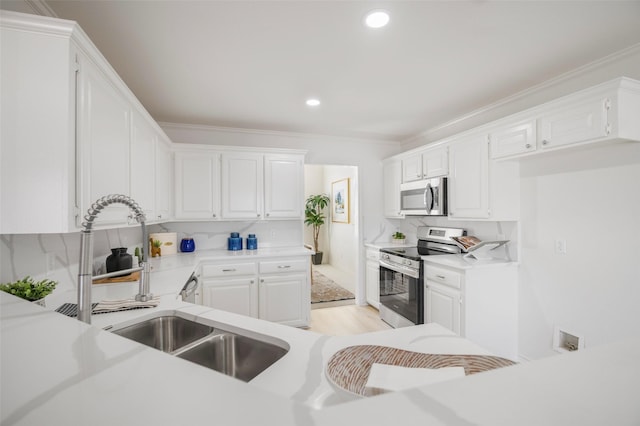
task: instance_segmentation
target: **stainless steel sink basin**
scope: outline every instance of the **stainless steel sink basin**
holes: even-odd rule
[[[247,332],[250,336],[238,331],[230,332],[220,328],[203,324],[183,318],[172,314],[147,319],[131,325],[120,328],[110,329],[113,333],[211,369],[247,382],[254,378],[284,356],[289,351],[289,346],[283,341]]]
[[[190,361],[247,382],[254,378],[285,355],[288,350],[274,344],[258,340],[245,336],[226,332],[219,334],[214,334],[202,340],[197,344],[182,351],[178,351],[175,355],[180,358]]]
[[[205,325],[176,316],[162,316],[140,322],[124,328],[112,331],[114,333],[162,351],[170,353],[195,341],[210,334],[214,331],[213,327]]]

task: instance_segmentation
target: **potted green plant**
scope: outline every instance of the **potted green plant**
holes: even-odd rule
[[[312,195],[307,198],[305,206],[305,224],[308,226],[312,226],[313,230],[314,249],[315,253],[312,257],[312,262],[315,266],[322,263],[323,254],[319,249],[318,241],[321,226],[325,223],[325,217],[324,212],[330,201],[329,197],[325,194],[319,194],[317,195]]]
[[[52,280],[46,279],[39,281],[34,281],[31,277],[27,276],[26,277],[18,281],[12,283],[0,284],[0,291],[4,291],[29,301],[35,302],[43,306],[44,306],[44,297],[51,293],[55,289],[57,282]]]
[[[405,242],[406,237],[405,236],[402,232],[396,231],[392,236],[392,242],[395,244],[404,244]]]

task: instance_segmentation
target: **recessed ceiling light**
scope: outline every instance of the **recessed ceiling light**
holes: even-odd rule
[[[320,101],[319,100],[314,98],[311,98],[306,100],[306,105],[314,107],[320,105]]]
[[[369,12],[365,17],[364,21],[366,26],[373,28],[380,28],[386,26],[389,22],[390,18],[388,12],[384,10],[378,9]]]

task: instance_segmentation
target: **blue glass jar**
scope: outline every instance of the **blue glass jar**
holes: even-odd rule
[[[180,248],[181,252],[191,252],[195,251],[195,243],[193,239],[194,238],[182,238]]]
[[[242,239],[237,232],[232,232],[229,237],[228,240],[228,250],[235,251],[239,251],[243,249],[243,241]]]
[[[257,239],[255,235],[256,234],[248,234],[248,236],[246,240],[246,246],[247,250],[257,250],[258,246]]]

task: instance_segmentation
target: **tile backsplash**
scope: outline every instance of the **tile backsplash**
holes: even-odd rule
[[[0,282],[12,282],[28,275],[37,279],[49,278],[59,282],[57,290],[68,290],[75,289],[77,280],[79,257],[80,232],[64,234],[32,234],[0,235]],[[283,221],[199,222],[175,222],[148,226],[149,233],[158,232],[176,232],[178,244],[182,238],[189,237],[195,240],[196,250],[227,249],[227,238],[231,232],[239,232],[244,239],[250,233],[255,234],[258,239],[258,247],[281,247],[302,245],[303,225],[301,221]],[[129,253],[133,254],[136,246],[141,247],[141,233],[138,225],[124,228],[94,231],[94,273],[104,272],[105,259],[111,253],[110,248],[127,247]]]

